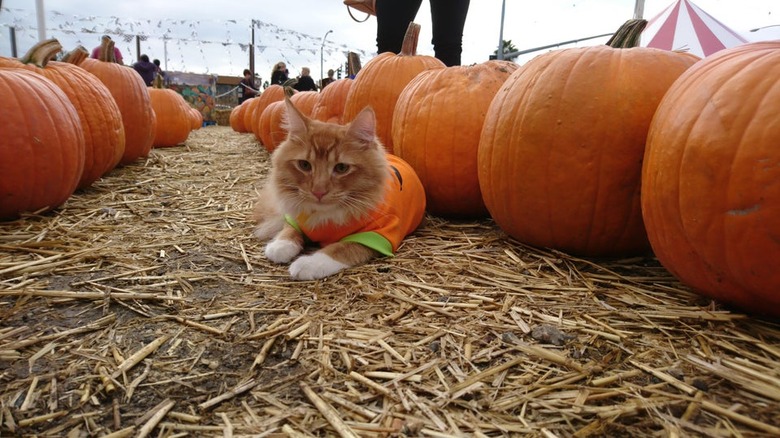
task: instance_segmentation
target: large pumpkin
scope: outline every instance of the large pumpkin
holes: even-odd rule
[[[669,90],[659,106],[650,128],[643,167],[642,210],[650,242],[659,261],[674,275],[700,293],[754,312],[780,317],[780,173],[780,41],[752,43],[721,51],[705,59],[682,75]]]
[[[286,118],[286,106],[284,100],[270,103],[263,111],[260,117],[258,134],[265,149],[269,152],[273,152],[287,136],[287,130],[284,125]],[[312,91],[294,93],[290,99],[301,114],[309,117],[319,95],[319,93]]]
[[[193,128],[195,116],[191,111],[195,111],[185,102],[181,95],[170,89],[158,88],[149,87],[149,93],[152,107],[156,115],[158,126],[155,132],[153,147],[168,147],[178,145],[185,142]]]
[[[254,133],[257,140],[261,141],[259,134],[259,119],[263,111],[270,103],[283,100],[285,95],[285,88],[277,84],[273,84],[268,87],[258,96],[248,100],[249,105],[245,111],[244,118],[244,124],[248,132]]]
[[[586,256],[617,256],[643,253],[649,249],[640,209],[640,183],[641,167],[648,127],[659,101],[676,78],[699,59],[693,55],[649,48],[614,49],[606,45],[553,51],[534,58],[513,73],[496,95],[489,108],[481,136],[478,155],[479,181],[485,204],[497,224],[512,237],[524,243]]]
[[[84,58],[78,65],[96,76],[107,87],[114,98],[122,115],[122,121],[126,136],[125,149],[119,164],[129,164],[140,158],[146,157],[151,149],[154,139],[156,123],[154,112],[152,108],[149,93],[143,80],[135,70],[116,63],[114,58],[113,41],[109,41],[105,46],[101,47],[100,59]],[[85,49],[81,48],[80,52],[86,53]]]
[[[481,131],[486,112],[495,94],[508,77],[517,69],[518,65],[507,61],[488,61],[481,64],[427,70],[420,73],[408,84],[399,97],[395,108],[392,125],[393,148],[395,153],[413,167],[425,187],[428,211],[435,215],[450,217],[478,217],[488,215],[482,199],[477,173],[477,153]]]
[[[83,171],[85,154],[83,133],[77,111],[64,92],[50,80],[38,74],[19,68],[0,68],[0,97],[3,103],[0,107],[0,189],[0,219],[14,219],[21,213],[57,208],[68,199],[77,187]]]
[[[349,78],[344,78],[335,81],[329,84],[320,92],[320,96],[312,111],[311,115],[313,119],[330,123],[341,123],[347,96],[348,93],[354,81]]]
[[[398,97],[406,86],[416,75],[425,70],[435,68],[445,68],[444,63],[434,57],[425,55],[417,55],[416,51],[421,26],[415,23],[410,23],[404,39],[401,52],[397,54],[389,52],[382,53],[372,59],[359,71],[347,95],[342,122],[349,123],[367,106],[371,106],[376,116],[376,134],[384,145],[388,153],[393,153],[393,145],[391,133],[393,113]]]
[[[286,137],[286,130],[283,130],[282,123],[285,113],[285,102],[283,100],[270,103],[263,111],[259,120],[259,129],[258,133],[260,137],[263,147],[269,152],[273,152],[276,148]]]
[[[78,187],[85,188],[115,167],[119,162],[125,150],[125,134],[120,111],[108,88],[93,75],[73,64],[50,60],[63,48],[56,39],[49,39],[36,44],[21,59],[9,58],[0,58],[0,67],[23,68],[42,75],[49,79],[61,88],[75,108],[78,114],[85,141],[85,154],[84,167]]]
[[[237,106],[232,109],[229,118],[230,125],[233,130],[240,133],[245,133],[250,132],[244,123],[244,116],[245,112],[249,106],[250,100],[246,100]]]

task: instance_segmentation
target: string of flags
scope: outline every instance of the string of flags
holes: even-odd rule
[[[251,35],[254,28],[255,71],[262,77],[270,76],[272,66],[281,60],[285,62],[292,73],[304,66],[319,66],[321,50],[326,68],[336,68],[344,63],[347,52],[355,52],[364,58],[372,56],[371,49],[350,46],[329,40],[323,43],[323,39],[256,19],[210,20],[164,19],[156,20],[84,15],[70,15],[51,10],[46,13],[46,37],[57,38],[67,51],[79,45],[89,49],[99,44],[100,35],[108,34],[115,40],[127,63],[137,55],[136,38],[141,42],[141,52],[161,60],[165,70],[241,76],[243,69],[248,67],[248,54],[251,47]],[[37,20],[34,11],[3,7],[0,16],[0,27],[13,29],[19,57],[38,40]],[[5,38],[0,38],[0,52],[5,56],[11,55],[10,42]]]

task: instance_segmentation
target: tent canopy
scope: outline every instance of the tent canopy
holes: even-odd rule
[[[723,49],[749,42],[746,39],[728,27],[688,0],[677,0],[649,21],[641,37],[641,45],[668,50],[686,50],[700,57],[704,57]]]

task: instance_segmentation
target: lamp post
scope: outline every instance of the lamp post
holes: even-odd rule
[[[496,59],[500,60],[504,60],[504,52],[503,54],[504,48],[503,33],[504,27],[505,11],[505,7],[506,1],[504,0],[502,2],[501,17],[499,34],[499,38],[498,49],[496,53]]]
[[[319,81],[320,87],[321,90],[322,88],[323,70],[323,53],[325,41],[329,33],[333,32],[332,30],[328,30],[324,36],[323,37],[321,47],[321,58],[320,79]]]

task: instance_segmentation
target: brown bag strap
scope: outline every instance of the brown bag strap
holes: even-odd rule
[[[367,21],[371,16],[371,14],[367,13],[366,17],[362,20],[357,19],[353,14],[352,11],[353,7],[352,9],[349,5],[347,5],[347,9],[350,16],[353,20],[360,23],[363,22]]]

